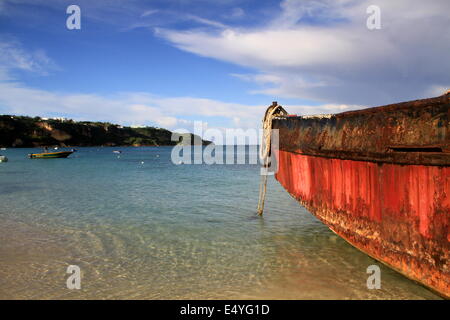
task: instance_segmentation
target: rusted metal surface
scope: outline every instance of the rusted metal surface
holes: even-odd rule
[[[301,154],[316,155],[325,157],[391,163],[429,165],[450,165],[450,94],[435,98],[413,101],[399,104],[342,113],[325,117],[289,117],[273,120],[273,129],[280,129],[280,149]],[[407,151],[408,147],[415,150]]]
[[[274,120],[274,128],[280,128],[280,150],[276,153],[279,169],[276,178],[288,192],[336,233],[361,250],[395,269],[408,277],[421,283],[450,299],[450,161],[447,152],[449,145],[449,96],[335,115],[327,119],[304,119],[300,117]],[[420,148],[432,148],[424,151]]]

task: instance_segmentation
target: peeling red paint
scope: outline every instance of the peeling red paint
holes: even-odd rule
[[[275,152],[279,168],[276,178],[287,190],[294,197],[332,230],[359,249],[405,275],[429,287],[445,297],[450,298],[450,123],[450,94],[438,97],[325,116],[293,117],[278,117],[272,121],[272,128],[279,130],[279,151]]]
[[[450,213],[450,171],[449,167],[413,165],[402,165],[327,158],[305,155],[284,151],[277,151],[277,157],[279,168],[276,178],[291,195],[296,198],[334,231],[348,241],[368,254],[385,263],[409,277],[422,283],[448,297],[450,296],[450,267],[449,263]]]

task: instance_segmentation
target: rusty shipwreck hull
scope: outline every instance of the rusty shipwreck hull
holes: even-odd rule
[[[279,166],[276,178],[287,191],[333,231],[359,249],[408,277],[423,284],[446,298],[450,298],[450,264],[449,260],[450,236],[450,94],[439,97],[325,116],[307,117],[283,117],[274,119],[272,127],[279,130],[279,149],[275,154]]]

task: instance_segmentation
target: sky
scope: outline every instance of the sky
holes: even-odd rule
[[[450,88],[450,0],[284,0],[280,1],[246,0],[152,0],[146,1],[96,0],[0,0],[0,114],[71,118],[77,120],[106,121],[124,125],[149,125],[173,130],[183,128],[191,132],[194,121],[203,121],[208,128],[258,128],[266,107],[276,100],[292,114],[311,114],[332,113],[441,95]],[[81,29],[69,30],[66,25],[68,5],[77,4],[81,10]],[[380,8],[380,30],[367,28],[367,19],[372,15],[366,11],[371,4]]]

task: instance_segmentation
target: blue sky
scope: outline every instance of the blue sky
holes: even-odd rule
[[[63,116],[81,120],[109,121],[129,125],[154,125],[171,129],[190,128],[195,120],[207,122],[209,127],[237,127],[248,128],[258,126],[266,106],[276,99],[293,113],[304,114],[338,112],[358,108],[438,95],[450,87],[450,60],[447,56],[450,48],[450,3],[445,0],[420,1],[416,0],[379,1],[329,0],[285,0],[281,1],[205,0],[124,1],[0,0],[0,113],[48,116]],[[67,30],[66,25],[66,7],[75,3],[81,7],[81,30]],[[381,30],[368,30],[366,26],[366,8],[373,3],[381,8]]]

